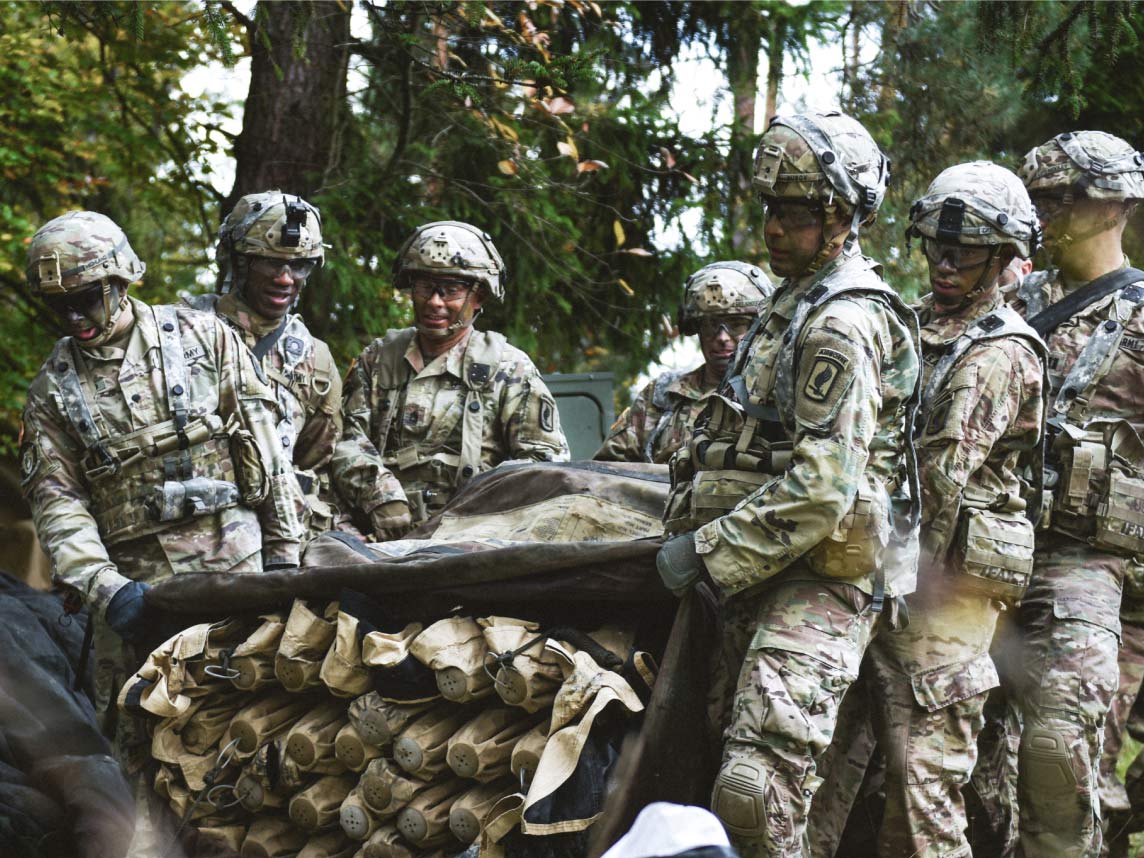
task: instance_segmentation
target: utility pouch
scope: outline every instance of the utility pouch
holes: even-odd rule
[[[1024,593],[1033,569],[1034,527],[1021,512],[996,512],[988,509],[968,508],[964,512],[959,523],[958,547],[962,557],[961,566],[966,576],[965,581],[972,589],[986,596],[1013,602],[1018,601]]]
[[[1066,425],[1054,440],[1053,447],[1059,462],[1059,477],[1053,491],[1054,503],[1052,514],[1054,529],[1072,537],[1085,541],[1092,535],[1094,518],[1103,492],[1108,460],[1108,450],[1101,432],[1082,430]]]
[[[702,470],[697,473],[692,481],[691,504],[691,516],[695,527],[699,527],[726,514],[735,508],[745,499],[774,478],[773,475],[739,470]]]
[[[1107,473],[1107,494],[1099,506],[1095,519],[1094,547],[1123,555],[1144,555],[1144,480],[1128,473],[1114,465]]]
[[[212,514],[239,504],[239,489],[234,483],[202,477],[182,481],[167,481],[153,489],[152,497],[146,502],[152,520],[162,522],[178,521]]]
[[[873,573],[882,567],[890,537],[889,506],[888,494],[882,487],[873,485],[865,475],[860,480],[855,500],[849,512],[845,514],[831,534],[807,553],[807,563],[813,571],[830,578],[847,579],[858,578]]]
[[[270,485],[263,455],[254,436],[246,430],[236,426],[230,430],[230,452],[236,475],[236,479],[242,503],[248,507],[254,508],[260,505],[268,495]]]

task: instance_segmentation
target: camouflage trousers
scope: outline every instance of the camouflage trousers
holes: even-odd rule
[[[1096,552],[1078,543],[1055,540],[1038,548],[1032,580],[1020,610],[1020,629],[1023,639],[1021,680],[1018,698],[1023,717],[1018,766],[1018,798],[1020,809],[1020,845],[1025,858],[1098,855],[1101,847],[1098,771],[1106,718],[1118,686],[1119,613],[1125,560]]]
[[[999,602],[960,588],[955,578],[934,578],[923,591],[906,598],[910,617],[907,628],[879,635],[867,652],[860,682],[846,694],[832,746],[824,757],[819,771],[830,788],[820,793],[826,801],[816,802],[809,837],[812,856],[833,856],[877,742],[885,756],[885,807],[877,836],[877,853],[886,856],[969,856],[971,850],[965,834],[967,823],[962,792],[976,761],[976,737],[982,726],[986,695],[999,681],[988,651],[1001,607]]]
[[[1127,835],[1144,827],[1144,808],[1138,795],[1134,802],[1123,784],[1117,776],[1116,769],[1126,733],[1139,741],[1144,738],[1144,699],[1139,695],[1144,681],[1144,623],[1137,621],[1138,610],[1127,610],[1127,597],[1121,611],[1122,639],[1118,657],[1119,684],[1105,723],[1104,744],[1099,766],[1101,811],[1105,829],[1105,855],[1110,847],[1116,852],[1118,840],[1122,851],[1127,850]],[[1130,769],[1134,774],[1144,766],[1144,761],[1139,756]]]
[[[720,770],[713,795],[712,809],[728,828],[732,842],[743,858],[804,855],[804,838],[810,804],[820,783],[815,762],[829,747],[842,697],[857,677],[862,657],[873,637],[879,616],[870,610],[871,598],[854,586],[829,580],[787,580],[769,587],[757,605],[752,636],[739,675]]]

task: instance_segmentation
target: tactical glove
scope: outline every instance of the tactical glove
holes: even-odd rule
[[[145,601],[145,593],[150,589],[150,585],[137,581],[131,581],[116,592],[109,603],[105,612],[105,619],[110,628],[126,642],[135,643],[147,633],[147,609]]]
[[[403,501],[390,501],[379,505],[370,511],[371,526],[376,537],[381,541],[398,538],[406,532],[412,525],[412,518],[409,505]]]
[[[685,533],[670,538],[662,546],[656,556],[657,569],[665,587],[680,598],[698,581],[704,576],[705,568],[695,548],[694,533]]]

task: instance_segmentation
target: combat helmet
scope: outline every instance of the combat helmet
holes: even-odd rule
[[[85,346],[101,345],[110,335],[128,302],[126,289],[120,290],[116,303],[112,307],[112,281],[120,281],[125,286],[141,280],[147,267],[131,247],[123,230],[105,215],[89,211],[72,211],[51,220],[35,233],[28,247],[26,273],[28,285],[45,298],[58,297],[98,285],[102,287],[106,324],[97,336],[85,342]]]
[[[396,255],[393,272],[395,287],[409,289],[412,275],[418,272],[453,276],[476,282],[497,300],[503,300],[506,271],[503,261],[488,234],[467,223],[455,221],[439,221],[422,225],[405,241]]]
[[[1030,195],[1045,193],[1082,196],[1090,199],[1132,202],[1144,199],[1144,153],[1138,152],[1123,139],[1102,131],[1078,131],[1062,133],[1028,152],[1018,173]]]
[[[220,226],[216,257],[222,277],[221,292],[229,291],[245,279],[244,256],[261,256],[284,260],[309,259],[320,265],[324,259],[320,210],[297,195],[286,194],[276,189],[242,196]]]
[[[740,261],[719,261],[701,268],[689,277],[684,287],[683,301],[679,312],[678,325],[680,332],[686,335],[698,333],[700,319],[709,317],[733,315],[755,315],[771,293],[774,287],[760,268]]]
[[[1036,252],[1040,235],[1037,215],[1027,191],[1019,178],[1010,170],[988,161],[972,161],[947,168],[932,181],[925,195],[910,207],[910,225],[907,229],[907,238],[924,237],[946,243],[985,246],[1013,245],[1019,257],[1028,259]]]
[[[850,228],[844,239],[846,254],[856,253],[859,228],[871,222],[884,199],[891,172],[889,160],[860,123],[838,111],[773,117],[761,140],[756,156],[753,185],[762,198],[815,201],[821,204],[824,210],[823,245],[807,272],[817,269],[835,250],[842,239],[833,236],[833,227],[839,219],[850,218]]]

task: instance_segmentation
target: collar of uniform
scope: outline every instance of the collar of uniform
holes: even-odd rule
[[[952,342],[964,333],[974,321],[992,312],[1004,304],[1001,294],[997,287],[982,291],[968,306],[952,314],[937,314],[934,310],[934,301],[932,293],[923,297],[917,309],[922,325],[921,333],[922,341],[928,345],[945,345]]]
[[[233,322],[244,330],[250,332],[260,338],[273,331],[281,324],[282,319],[269,319],[254,312],[246,302],[235,292],[228,292],[220,298],[217,305],[217,312]]]
[[[152,348],[159,348],[159,338],[155,320],[150,305],[129,296],[128,300],[132,306],[134,321],[125,347],[101,346],[90,349],[80,349],[85,357],[97,361],[120,361],[129,355],[140,356]]]
[[[421,353],[418,338],[415,334],[405,352],[405,359],[413,369],[418,377],[423,376],[427,377],[449,373],[458,378],[463,378],[462,366],[466,350],[473,334],[474,329],[470,326],[463,337],[452,347],[447,351],[435,357],[427,363]]]
[[[690,400],[697,400],[711,392],[703,386],[704,364],[686,373],[679,375],[669,383],[665,389],[666,392]]]

